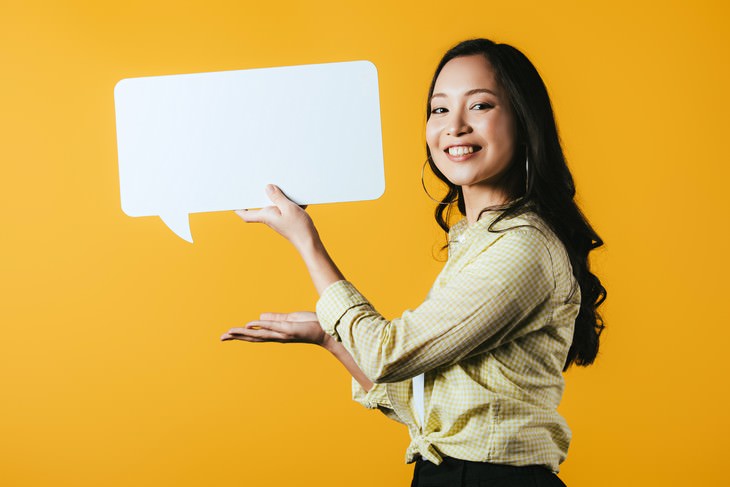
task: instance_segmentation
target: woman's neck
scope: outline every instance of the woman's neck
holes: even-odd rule
[[[469,225],[475,224],[481,212],[484,208],[503,205],[509,202],[510,199],[508,194],[504,189],[497,187],[473,185],[469,186],[461,186],[464,200],[466,212],[466,217]]]

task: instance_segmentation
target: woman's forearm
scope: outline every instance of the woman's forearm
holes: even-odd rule
[[[267,185],[267,194],[275,206],[270,206],[257,210],[239,210],[235,212],[246,222],[253,222],[264,223],[291,242],[303,258],[308,269],[313,282],[320,295],[329,285],[344,278],[328,254],[311,219],[304,209],[292,201],[275,185]]]
[[[366,376],[355,362],[351,355],[344,346],[329,335],[326,335],[325,341],[323,347],[332,353],[345,367],[352,376],[367,393],[373,386],[373,382]]]
[[[330,257],[317,233],[316,232],[304,241],[296,246],[297,249],[304,261],[317,292],[321,295],[324,290],[332,283],[345,279],[343,275]]]
[[[319,236],[316,234],[304,244],[296,246],[306,265],[316,289],[320,295],[330,284],[345,279],[327,252]],[[336,357],[367,393],[374,385],[358,366],[349,352],[342,344],[326,333],[323,347]]]

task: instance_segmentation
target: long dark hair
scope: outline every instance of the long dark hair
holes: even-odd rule
[[[446,63],[457,56],[482,55],[489,61],[501,86],[506,92],[514,114],[517,126],[514,158],[505,176],[506,187],[513,201],[489,227],[489,232],[500,221],[516,215],[530,208],[544,220],[565,246],[581,293],[581,303],[575,326],[573,340],[567,356],[564,370],[574,363],[583,367],[593,363],[598,352],[599,338],[605,324],[596,309],[605,299],[607,294],[598,277],[590,271],[588,257],[590,251],[603,245],[603,241],[592,228],[574,200],[575,192],[574,182],[565,160],[547,90],[536,68],[522,52],[508,44],[499,44],[487,39],[472,39],[461,42],[449,50],[440,61],[432,79],[427,99],[426,118],[431,116],[430,102],[438,76]],[[455,204],[461,214],[466,215],[464,198],[460,187],[450,182],[437,168],[426,145],[429,165],[438,178],[447,185],[448,191],[435,211],[435,218],[440,227],[448,233],[450,215]],[[524,161],[529,155],[529,171],[516,161]]]

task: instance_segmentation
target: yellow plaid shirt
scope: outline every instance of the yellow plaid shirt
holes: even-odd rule
[[[498,233],[486,231],[500,211],[485,212],[480,220],[469,226],[465,218],[452,226],[449,233],[449,258],[422,305],[391,321],[384,318],[350,282],[342,280],[328,286],[317,301],[317,315],[324,330],[343,344],[366,375],[376,384],[367,394],[353,378],[353,398],[368,408],[377,409],[407,426],[412,440],[405,455],[407,464],[415,461],[417,455],[438,465],[443,455],[467,460],[518,465],[542,464],[556,473],[567,452],[572,432],[556,410],[565,387],[562,371],[572,339],[574,326],[580,303],[580,292],[563,245],[534,212],[527,212],[496,224],[495,229],[510,229]],[[416,415],[411,378],[424,372],[425,424],[421,427]]]

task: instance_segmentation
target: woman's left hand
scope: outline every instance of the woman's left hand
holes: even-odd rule
[[[286,197],[279,187],[270,184],[266,186],[267,195],[275,205],[256,210],[236,210],[236,214],[240,216],[246,222],[264,223],[291,242],[299,251],[305,245],[320,237],[310,217],[306,212],[305,208],[298,205]]]
[[[221,341],[232,340],[240,340],[252,342],[309,343],[325,347],[329,336],[321,328],[316,313],[303,311],[283,314],[279,313],[262,313],[259,321],[252,321],[244,327],[232,328],[221,336]]]

